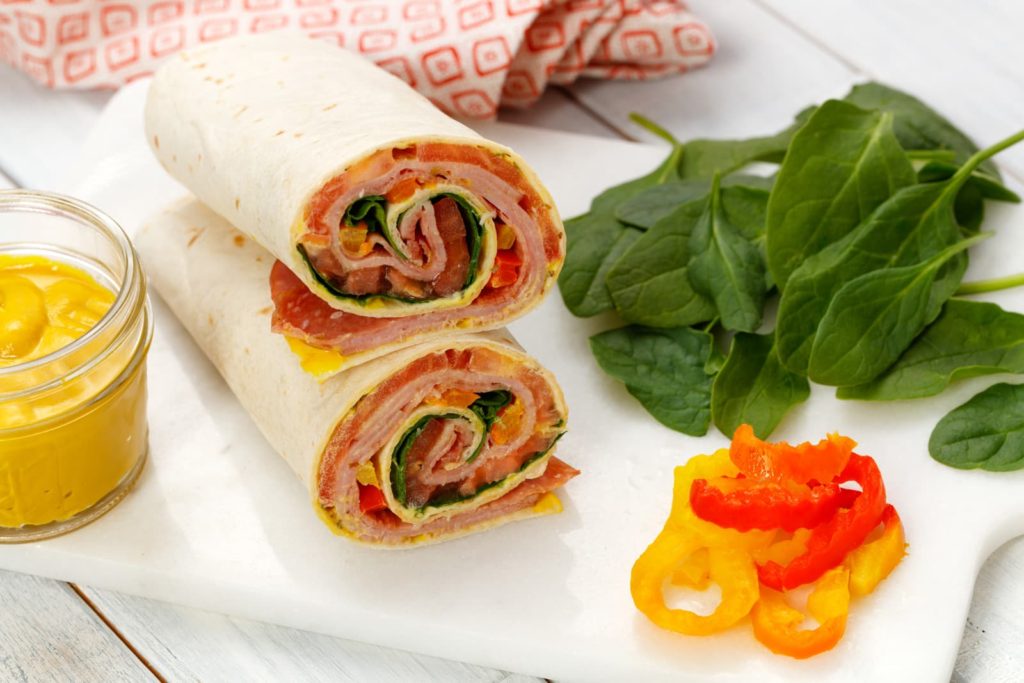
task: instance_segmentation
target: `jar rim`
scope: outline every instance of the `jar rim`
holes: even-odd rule
[[[53,192],[16,189],[12,190],[0,190],[0,213],[22,212],[61,216],[95,228],[114,245],[125,266],[117,288],[115,300],[99,321],[82,336],[68,344],[50,353],[27,362],[0,368],[0,378],[39,368],[76,353],[104,334],[115,320],[119,319],[138,296],[145,302],[144,288],[140,290],[133,284],[141,279],[138,258],[126,232],[112,217],[90,204],[69,196]],[[35,392],[63,379],[57,378],[29,390]]]

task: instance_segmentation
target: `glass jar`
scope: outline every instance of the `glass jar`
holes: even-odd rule
[[[121,500],[137,480],[148,454],[145,362],[152,336],[152,315],[137,254],[123,230],[110,217],[80,201],[51,193],[0,190],[0,255],[39,257],[75,266],[116,295],[109,309],[83,336],[40,358],[0,368],[0,542],[32,541],[63,534],[98,518]]]

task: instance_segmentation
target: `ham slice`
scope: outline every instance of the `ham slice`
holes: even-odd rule
[[[339,245],[338,235],[344,213],[353,202],[366,196],[387,196],[393,187],[415,181],[418,188],[457,186],[470,192],[516,235],[512,249],[522,264],[513,283],[498,287],[485,283],[463,307],[428,307],[420,314],[391,317],[369,316],[340,311],[310,289],[283,264],[273,269],[270,292],[275,303],[273,330],[299,339],[317,348],[336,350],[349,357],[388,344],[407,343],[453,329],[492,329],[525,312],[539,301],[559,270],[564,251],[561,225],[539,193],[506,158],[482,147],[444,143],[425,143],[378,152],[326,185],[309,203],[306,236],[299,241],[318,270],[329,281],[345,282],[349,294],[369,294],[365,282],[386,291],[378,275],[383,267],[394,291],[416,292],[415,281],[431,296],[442,297],[460,293],[469,273],[470,259],[463,216],[455,200],[446,196],[405,211],[397,229],[409,253],[419,255],[419,263],[403,257],[378,234],[372,251],[357,257]],[[491,265],[481,263],[485,274]]]
[[[366,542],[389,544],[417,543],[472,531],[516,515],[541,514],[533,509],[547,494],[579,473],[551,455],[554,444],[564,429],[565,413],[560,393],[548,374],[492,349],[471,347],[428,354],[406,365],[362,399],[331,436],[317,470],[319,504],[344,532]],[[511,439],[499,444],[490,429],[477,456],[469,461],[476,435],[465,420],[448,417],[453,409],[430,399],[452,389],[479,394],[498,389],[509,391],[524,409]],[[403,514],[391,488],[394,474],[384,468],[386,452],[407,430],[410,417],[421,415],[425,405],[435,414],[412,443],[405,466],[407,509]],[[357,472],[368,463],[373,465],[390,509],[367,513],[360,512]],[[458,501],[450,504],[430,504],[440,496]]]

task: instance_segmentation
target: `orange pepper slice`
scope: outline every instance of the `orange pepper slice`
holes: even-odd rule
[[[817,582],[807,601],[807,611],[819,624],[818,628],[806,629],[800,627],[806,618],[805,614],[787,603],[782,593],[763,587],[759,598],[751,613],[753,629],[756,638],[775,653],[801,659],[810,657],[833,648],[844,635],[850,600],[849,569],[841,566],[828,571]]]
[[[498,445],[502,445],[511,441],[514,437],[520,428],[524,412],[522,401],[515,400],[503,408],[497,413],[497,418],[491,426],[490,432],[490,436],[493,442]]]
[[[794,446],[784,442],[770,443],[757,439],[750,424],[742,424],[736,429],[730,448],[730,457],[739,470],[748,476],[765,481],[789,481],[802,484],[811,481],[826,483],[832,481],[845,467],[856,444],[852,439],[832,433],[817,444],[804,443]]]
[[[421,186],[419,180],[415,177],[408,177],[398,181],[386,192],[385,197],[389,204],[400,202],[412,196]]]
[[[426,398],[424,402],[430,405],[435,405],[456,408],[467,408],[475,402],[480,396],[475,393],[458,389],[449,389],[439,395],[434,395]]]

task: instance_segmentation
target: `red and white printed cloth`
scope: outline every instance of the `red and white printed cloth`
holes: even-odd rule
[[[407,82],[448,112],[472,118],[493,118],[499,105],[525,107],[537,99],[548,83],[568,84],[580,77],[643,79],[684,72],[708,61],[716,46],[707,26],[691,14],[681,0],[0,0],[0,58],[52,88],[113,88],[153,72],[161,60],[181,49],[233,36],[294,28],[363,54]]]

